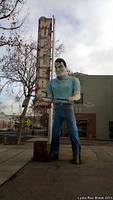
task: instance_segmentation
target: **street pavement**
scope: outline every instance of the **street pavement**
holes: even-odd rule
[[[83,163],[81,164],[79,168],[69,162],[72,155],[71,148],[70,144],[61,144],[60,153],[60,161],[50,162],[40,162],[32,160],[33,152],[33,144],[30,143],[26,143],[22,145],[0,145],[0,185],[1,183],[0,192],[0,200],[58,200],[95,199],[113,199],[113,142],[91,142],[87,141],[82,143],[82,159]]]

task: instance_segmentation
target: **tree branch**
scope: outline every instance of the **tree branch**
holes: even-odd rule
[[[19,28],[23,25],[24,21],[23,20],[20,24],[20,25],[13,27],[11,27],[7,28],[9,27],[4,27],[0,26],[0,29],[5,30],[14,30]]]
[[[9,79],[0,89],[0,93],[1,93],[5,86],[9,84],[7,83],[10,83]]]
[[[10,17],[14,11],[17,6],[18,2],[19,3],[21,2],[18,0],[15,2],[15,4],[13,8],[7,15],[2,15],[4,16],[0,17],[0,20]]]

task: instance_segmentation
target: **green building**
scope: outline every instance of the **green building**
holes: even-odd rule
[[[75,111],[77,114],[77,120],[79,127],[79,129],[83,129],[84,132],[86,130],[87,134],[82,135],[90,138],[90,136],[95,138],[98,139],[112,139],[113,137],[113,76],[107,75],[86,75],[77,73],[73,74],[78,77],[80,81],[81,85],[81,97],[82,95],[81,101],[77,104],[75,106]],[[89,121],[90,116],[94,116],[91,121],[90,119]],[[89,131],[88,133],[88,126],[90,126]],[[90,135],[92,131],[93,133],[94,134]],[[85,130],[85,125],[86,125],[86,129]]]

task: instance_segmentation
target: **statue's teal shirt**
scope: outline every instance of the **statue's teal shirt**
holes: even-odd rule
[[[54,99],[55,103],[60,102],[65,102],[65,100],[68,100],[70,96],[72,96],[78,91],[80,91],[80,83],[78,78],[71,76],[68,75],[64,77],[65,78],[61,80],[57,78],[53,79],[49,81],[47,87],[47,91],[48,95],[52,96]]]

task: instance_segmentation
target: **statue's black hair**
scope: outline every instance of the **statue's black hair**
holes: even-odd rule
[[[66,68],[67,66],[65,60],[61,58],[57,58],[55,61],[56,64],[57,62],[60,63],[62,62]]]

